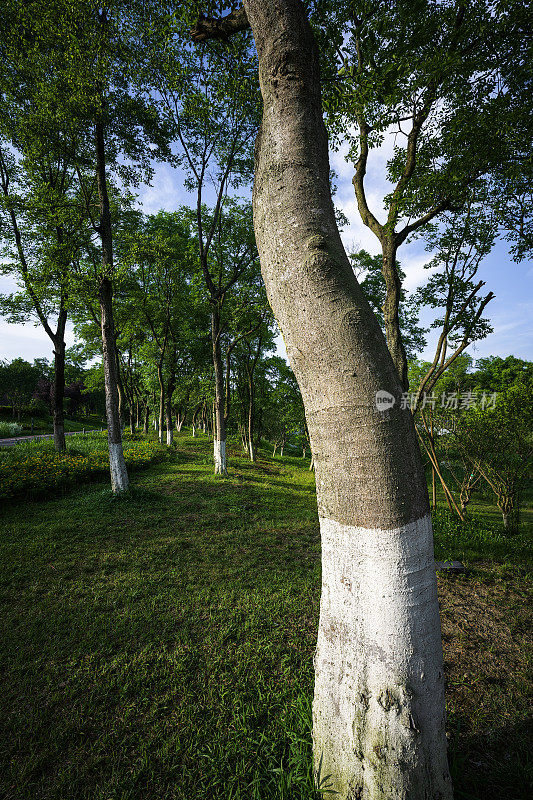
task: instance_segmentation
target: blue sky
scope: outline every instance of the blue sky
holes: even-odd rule
[[[486,309],[495,332],[468,350],[475,359],[490,355],[506,356],[512,354],[524,359],[533,360],[533,261],[525,261],[518,264],[511,261],[506,243],[499,240],[492,252],[483,262],[479,271],[479,277],[487,282],[484,292],[493,291],[496,296]],[[345,158],[345,150],[331,153],[331,164],[338,176],[336,202],[350,222],[341,235],[348,250],[354,250],[363,248],[373,254],[380,252],[377,239],[362,223],[358,215],[352,182],[353,168]],[[0,359],[10,360],[19,356],[31,361],[38,357],[52,358],[51,342],[42,329],[29,322],[25,325],[11,325],[0,318]],[[151,185],[139,188],[139,201],[145,213],[153,213],[161,209],[172,211],[182,204],[189,204],[192,199],[183,188],[183,175],[167,165],[160,165],[156,169]],[[371,153],[367,178],[367,196],[372,209],[378,218],[382,218],[382,198],[388,191],[385,164],[394,142],[391,135],[380,148]],[[406,274],[406,288],[411,291],[424,282],[428,274],[424,267],[431,255],[425,251],[423,241],[402,246],[399,259]],[[0,277],[0,292],[6,293],[13,290],[14,284],[9,279]],[[430,358],[435,338],[429,335],[428,346],[421,357]],[[427,327],[433,318],[428,314],[422,314],[421,321]],[[67,347],[75,342],[70,329],[67,333]],[[282,340],[279,344],[279,353],[285,355]]]

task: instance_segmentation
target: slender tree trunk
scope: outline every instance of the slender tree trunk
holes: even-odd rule
[[[432,477],[432,508],[435,509],[437,508],[437,502],[436,479],[436,473],[435,468],[432,463],[431,467]],[[433,421],[433,417],[430,413],[430,434],[431,444],[434,451],[434,434]]]
[[[254,408],[254,393],[253,374],[250,370],[248,377],[248,390],[249,396],[248,419],[248,438],[249,456],[251,461],[255,462],[255,454],[253,438]]]
[[[149,427],[149,423],[150,409],[148,405],[146,405],[144,413],[144,426],[143,430],[145,435],[148,435]]]
[[[322,546],[322,593],[315,673],[313,728],[315,766],[339,799],[390,800],[449,800],[452,795],[446,753],[443,668],[431,521],[425,477],[410,411],[399,404],[403,388],[378,324],[356,280],[339,238],[330,194],[327,138],[322,119],[317,49],[300,0],[244,0],[257,46],[264,118],[257,145],[254,193],[254,220],[264,282],[303,396],[315,467]],[[375,396],[382,389],[397,397],[397,404],[382,413],[376,407]]]
[[[171,397],[167,395],[166,404],[166,422],[167,432],[166,440],[167,446],[171,446],[173,442],[173,433],[172,410]]]
[[[60,452],[66,450],[66,444],[64,426],[64,413],[63,409],[65,382],[65,348],[64,335],[66,320],[66,312],[62,312],[58,321],[57,332],[57,336],[54,345],[54,378],[52,394],[53,420],[53,436],[55,449]]]
[[[409,388],[407,357],[400,332],[399,319],[399,307],[401,292],[401,282],[397,272],[396,263],[397,248],[393,236],[382,241],[383,273],[387,289],[383,310],[385,329],[386,333],[387,345],[399,374],[401,382],[405,390]]]
[[[109,455],[110,461],[111,484],[113,492],[117,493],[128,490],[129,482],[123,452],[119,412],[116,367],[117,362],[115,349],[116,345],[114,331],[114,323],[112,309],[112,288],[110,279],[104,278],[100,281],[99,296],[100,303],[105,391]]]
[[[101,316],[102,341],[107,423],[112,492],[117,493],[128,490],[129,482],[123,451],[118,401],[118,361],[112,305],[112,284],[111,279],[113,263],[111,219],[106,180],[104,127],[102,122],[98,121],[95,126],[95,131],[97,166],[97,181],[100,209],[100,232],[102,247],[102,274],[99,287],[99,297]]]
[[[215,379],[214,427],[214,468],[215,474],[223,474],[227,473],[226,452],[226,434],[224,376],[222,357],[220,343],[220,320],[218,308],[214,305],[211,317],[212,348]]]
[[[158,428],[159,434],[159,440],[162,445],[163,441],[163,434],[165,422],[165,390],[163,378],[163,369],[162,358],[157,365],[157,372],[160,389],[159,400],[159,424]]]

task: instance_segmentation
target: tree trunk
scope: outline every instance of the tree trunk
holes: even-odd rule
[[[54,343],[54,378],[52,394],[53,420],[53,436],[55,449],[60,452],[66,450],[66,444],[64,426],[64,413],[63,408],[65,380],[65,349],[64,334],[66,319],[66,312],[60,315],[57,328],[57,337]]]
[[[402,386],[377,321],[363,295],[341,244],[330,195],[327,138],[322,119],[317,49],[300,0],[244,0],[256,42],[263,103],[263,122],[257,145],[254,193],[254,223],[264,282],[303,396],[315,467],[322,546],[322,594],[315,671],[313,726],[315,769],[340,799],[382,800],[396,798],[449,800],[452,794],[446,756],[444,681],[431,522],[425,477],[410,411],[401,407]],[[394,407],[378,412],[374,398],[381,389],[398,398]]]
[[[214,441],[214,468],[215,474],[223,474],[227,473],[226,452],[226,434],[224,376],[220,342],[220,320],[218,308],[215,306],[212,312],[211,323],[213,361],[215,377],[214,429],[213,435]]]
[[[248,392],[249,396],[248,419],[248,438],[249,458],[253,463],[255,460],[255,453],[253,439],[254,406],[254,393],[253,374],[250,370],[248,377]]]
[[[112,308],[112,290],[111,281],[107,278],[103,278],[100,284],[99,297],[101,312],[101,320],[106,412],[112,492],[117,493],[128,490],[129,482],[123,452],[118,402],[118,395],[116,365],[116,346]]]
[[[144,415],[144,426],[143,430],[145,435],[148,435],[149,427],[149,423],[150,409],[148,405],[146,405]]]
[[[120,373],[118,354],[116,343],[115,340],[115,349],[117,364],[116,374],[117,376],[118,409],[118,412],[121,430],[123,430],[124,426],[124,391]]]
[[[382,270],[387,290],[385,301],[383,305],[383,311],[387,345],[399,374],[402,385],[406,391],[409,387],[407,357],[401,335],[399,323],[399,307],[401,291],[401,283],[396,266],[396,245],[389,239],[382,241],[382,256],[383,266]]]
[[[173,442],[173,435],[172,412],[171,398],[172,397],[168,396],[166,402],[166,425],[167,429],[166,434],[166,440],[167,446],[171,446]]]
[[[107,426],[112,492],[117,493],[128,490],[129,482],[123,451],[118,401],[118,361],[112,305],[112,284],[111,279],[113,264],[111,219],[106,179],[104,127],[102,121],[96,121],[95,134],[97,169],[97,182],[100,210],[100,232],[102,247],[102,274],[99,286],[99,300],[100,304]]]
[[[157,365],[157,372],[160,389],[159,400],[159,422],[158,426],[159,436],[159,440],[162,445],[163,441],[163,434],[165,422],[165,389],[163,379],[163,371],[162,358]]]

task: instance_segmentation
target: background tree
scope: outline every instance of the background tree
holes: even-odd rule
[[[533,455],[533,404],[532,385],[517,384],[499,395],[494,408],[485,410],[477,408],[471,410],[459,419],[455,432],[455,443],[465,459],[481,474],[496,496],[496,502],[502,514],[504,528],[511,531],[516,525],[517,495],[525,479],[530,478]]]
[[[424,235],[428,224],[445,212],[462,209],[473,191],[487,196],[487,184],[493,199],[512,189],[506,175],[514,175],[518,184],[529,171],[532,134],[528,63],[530,52],[527,12],[520,4],[479,0],[470,3],[417,0],[408,3],[359,0],[336,3],[326,0],[314,4],[313,15],[322,46],[325,104],[329,128],[336,144],[347,143],[355,171],[353,182],[361,220],[378,238],[382,249],[382,267],[387,289],[384,311],[387,342],[403,383],[407,389],[407,358],[401,335],[398,311],[401,300],[401,282],[396,263],[398,248],[415,235]],[[386,217],[383,222],[367,197],[366,176],[371,151],[390,133],[395,134],[393,155],[388,164],[389,193],[383,198]]]
[[[13,416],[17,416],[20,422],[22,408],[29,403],[37,387],[39,379],[43,376],[42,365],[35,363],[33,365],[21,358],[17,358],[8,363],[0,361],[0,394],[12,408]]]

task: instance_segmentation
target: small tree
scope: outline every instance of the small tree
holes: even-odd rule
[[[42,375],[41,370],[38,365],[33,365],[21,358],[17,358],[9,363],[0,363],[0,396],[5,398],[12,408],[13,416],[17,415],[20,422],[22,407],[30,402],[38,382]]]
[[[530,470],[533,457],[533,394],[531,386],[516,385],[498,396],[494,409],[484,409],[476,407],[463,416],[458,423],[455,438],[458,448],[465,458],[483,477],[496,495],[496,503],[502,514],[504,528],[509,531],[516,525],[517,500],[518,492]]]

